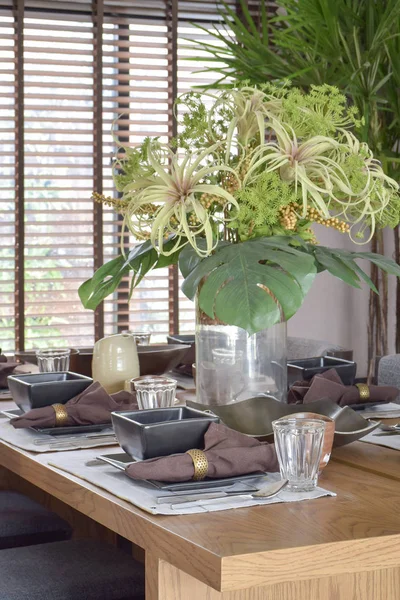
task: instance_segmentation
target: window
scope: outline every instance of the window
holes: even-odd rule
[[[179,278],[176,268],[155,271],[146,278],[128,302],[129,281],[123,281],[119,289],[95,314],[82,308],[77,292],[78,287],[99,266],[119,252],[121,222],[113,211],[92,203],[91,190],[113,193],[112,167],[115,145],[111,131],[125,144],[136,145],[146,136],[160,136],[165,142],[175,134],[172,106],[176,95],[217,77],[197,73],[199,66],[189,58],[197,52],[191,40],[207,35],[192,25],[193,21],[207,25],[218,21],[217,2],[210,0],[98,0],[94,2],[57,0],[0,0],[0,153],[2,166],[0,176],[0,345],[4,351],[49,346],[89,346],[100,337],[127,329],[152,330],[155,340],[164,338],[168,332],[185,332],[194,330],[194,306],[179,292]],[[126,235],[125,244],[134,244]]]

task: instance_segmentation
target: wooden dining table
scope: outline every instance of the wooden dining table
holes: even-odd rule
[[[146,571],[146,600],[400,600],[400,455],[398,451],[359,442],[337,449],[320,479],[321,486],[336,493],[337,497],[325,497],[313,500],[182,516],[154,516],[81,479],[50,466],[54,453],[34,454],[0,442],[0,479],[12,475],[32,485],[133,543],[144,550]]]

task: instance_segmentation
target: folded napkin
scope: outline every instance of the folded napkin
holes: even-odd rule
[[[7,357],[0,353],[0,388],[7,388],[8,386],[7,379],[8,375],[11,375],[16,367],[19,366],[19,363],[15,362],[8,361]]]
[[[98,382],[94,382],[80,394],[69,401],[64,405],[68,414],[68,421],[66,421],[65,426],[99,424],[111,422],[111,412],[119,410],[137,410],[137,405],[133,397],[129,392],[123,391],[110,395],[105,390]],[[56,415],[52,406],[47,406],[42,408],[33,409],[22,416],[11,420],[11,422],[15,428],[40,427],[54,427],[56,423]]]
[[[244,435],[221,424],[211,423],[204,437],[204,452],[208,461],[208,467],[207,478],[217,478],[232,477],[260,471],[277,472],[279,468],[274,445],[260,442],[254,438]],[[185,453],[151,459],[131,464],[126,469],[126,474],[133,479],[140,480],[148,479],[175,482],[188,481],[193,479],[194,473],[193,460],[189,454]]]
[[[288,392],[288,404],[306,404],[323,398],[327,398],[341,406],[359,404],[363,404],[367,401],[360,397],[360,392],[357,386],[348,386],[344,385],[339,375],[335,369],[331,369],[319,375],[315,375],[310,381],[301,381],[295,382]],[[369,385],[369,390],[370,396],[367,402],[389,402],[395,400],[398,396],[400,392],[397,388],[389,386],[381,386]]]

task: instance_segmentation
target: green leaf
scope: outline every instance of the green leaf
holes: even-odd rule
[[[179,257],[179,268],[183,277],[186,278],[203,259],[204,258],[198,255],[198,254],[190,244],[187,244],[182,251]],[[207,244],[206,240],[200,238],[198,241],[198,245],[200,249],[205,250],[207,249]],[[229,245],[229,242],[219,241],[217,248],[221,248],[224,246]]]
[[[82,303],[85,308],[94,310],[104,299],[115,291],[120,283],[123,277],[129,275],[130,271],[133,271],[132,279],[130,289],[130,294],[132,294],[134,288],[138,286],[146,274],[154,268],[162,268],[177,263],[181,249],[168,256],[160,255],[150,242],[149,240],[135,247],[129,252],[128,257],[120,256],[110,261],[101,267],[94,273],[93,277],[83,283],[80,287],[78,291]],[[169,250],[173,247],[175,240],[171,239],[164,244],[164,248]]]
[[[300,307],[311,285],[316,273],[315,260],[313,256],[290,246],[286,238],[277,236],[272,238],[259,238],[236,244],[226,244],[218,248],[213,255],[198,262],[185,279],[182,289],[189,298],[193,299],[199,288],[199,306],[210,318],[217,318],[225,323],[242,327],[251,334],[279,322],[282,318],[289,319]]]
[[[378,294],[379,293],[375,285],[368,275],[360,268],[353,258],[352,253],[345,251],[334,250],[333,252],[339,256],[342,261],[351,269],[369,286],[371,290]]]
[[[353,287],[360,288],[360,280],[358,276],[351,267],[344,263],[339,256],[335,255],[329,248],[320,247],[316,246],[314,252],[316,260],[328,271],[333,275],[339,278]]]
[[[129,273],[130,267],[125,265],[125,259],[122,255],[105,264],[96,271],[92,278],[86,281],[79,287],[78,292],[81,302],[85,308],[94,310],[101,302],[106,297],[115,291],[121,280],[124,275]]]
[[[365,252],[358,252],[356,253],[352,253],[352,257],[369,260],[382,270],[390,274],[400,277],[400,266],[394,260],[381,255],[375,253]]]
[[[354,287],[360,288],[360,277],[374,292],[378,293],[378,290],[370,278],[355,261],[355,259],[362,259],[371,261],[380,269],[390,274],[400,277],[400,267],[394,260],[375,253],[365,252],[354,252],[336,248],[334,249],[318,246],[310,246],[311,250],[314,254],[317,261],[317,267],[319,271],[326,269],[332,274]]]

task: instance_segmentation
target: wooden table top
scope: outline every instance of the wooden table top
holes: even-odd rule
[[[344,562],[349,573],[361,568],[372,569],[383,563],[387,566],[400,566],[400,522],[398,481],[332,460],[324,472],[319,485],[337,493],[337,498],[322,498],[312,501],[247,508],[205,514],[181,516],[153,516],[80,479],[50,467],[47,463],[55,455],[51,453],[38,455],[23,451],[1,442],[0,464],[76,509],[189,574],[218,590],[232,590],[267,583],[290,581],[295,576],[299,578],[317,577],[342,571]],[[370,452],[370,445],[358,444],[360,451]]]
[[[359,442],[354,443],[334,450],[331,460],[355,467],[363,470],[367,472],[385,476],[394,480],[400,481],[400,451],[372,444]]]

